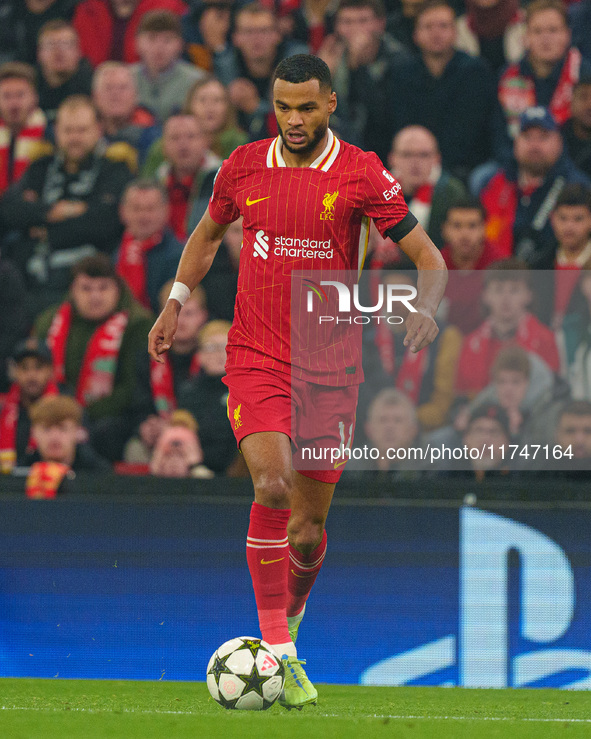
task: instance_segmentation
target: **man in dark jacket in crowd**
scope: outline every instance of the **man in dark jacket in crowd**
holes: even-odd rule
[[[90,100],[82,96],[74,96],[60,105],[56,127],[57,149],[53,154],[41,158],[33,163],[19,182],[7,191],[0,205],[1,214],[7,224],[20,235],[6,251],[20,267],[34,293],[30,307],[34,314],[61,298],[68,285],[71,266],[82,257],[100,251],[111,254],[116,250],[122,230],[118,214],[118,203],[131,174],[124,163],[112,161],[105,155],[99,143],[100,131],[95,110]]]
[[[414,35],[420,54],[398,64],[393,73],[393,85],[389,95],[394,132],[410,124],[420,124],[432,131],[439,144],[443,168],[460,177],[465,177],[471,169],[487,160],[491,153],[491,131],[490,122],[496,99],[494,79],[491,69],[484,60],[453,49],[456,38],[455,11],[445,0],[428,0],[421,7],[416,19]]]

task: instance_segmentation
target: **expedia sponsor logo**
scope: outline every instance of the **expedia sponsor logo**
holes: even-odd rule
[[[383,196],[386,201],[388,201],[392,199],[399,193],[401,189],[401,185],[397,182],[389,189],[383,192]]]

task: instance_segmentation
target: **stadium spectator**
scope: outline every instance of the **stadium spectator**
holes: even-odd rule
[[[0,413],[0,473],[10,473],[15,466],[26,466],[27,456],[35,448],[35,442],[31,434],[31,424],[29,416],[29,410],[33,404],[43,396],[57,394],[59,390],[53,379],[52,356],[47,346],[34,340],[24,340],[15,345],[10,362],[10,372],[13,382],[4,400]]]
[[[394,133],[407,125],[416,124],[425,126],[436,136],[441,154],[443,168],[463,179],[472,168],[489,159],[491,152],[491,133],[490,122],[496,99],[493,74],[487,63],[480,58],[455,50],[456,33],[454,8],[444,0],[428,0],[420,6],[413,36],[421,53],[396,65],[393,76],[393,86],[389,93],[388,113],[392,118]]]
[[[197,353],[199,331],[206,322],[208,315],[203,286],[198,286],[183,306],[179,314],[179,321],[174,343],[163,364],[158,363],[151,359],[142,347],[136,359],[136,386],[134,390],[133,410],[137,431],[134,437],[126,444],[124,457],[125,461],[132,463],[148,463],[157,439],[170,415],[178,406],[177,398],[184,383],[199,374],[200,362]],[[162,289],[160,295],[160,307],[164,308],[174,280],[170,280]]]
[[[484,272],[484,288],[481,299],[490,314],[480,326],[464,338],[461,352],[456,380],[456,389],[458,393],[472,398],[490,382],[492,366],[499,352],[510,344],[516,344],[540,356],[553,372],[558,372],[560,367],[559,354],[554,333],[528,310],[533,298],[530,272],[523,263],[515,259],[506,259],[489,266]]]
[[[181,389],[178,398],[179,406],[190,411],[197,421],[199,425],[205,465],[216,473],[224,473],[236,458],[237,452],[232,426],[228,422],[227,398],[228,389],[221,379],[225,374],[226,351],[225,351],[230,323],[225,321],[215,320],[207,323],[200,329],[198,341],[198,355],[201,371],[197,376],[187,381]]]
[[[546,364],[536,355],[527,351],[518,345],[511,345],[500,351],[495,360],[491,372],[492,382],[475,399],[467,410],[468,417],[472,409],[487,403],[498,404],[507,414],[512,439],[534,443],[549,443],[548,432],[555,428],[558,413],[569,393],[568,384],[561,378],[553,374]]]
[[[271,76],[276,66],[284,58],[307,51],[306,46],[288,39],[283,40],[279,31],[277,18],[273,10],[263,6],[255,1],[242,6],[236,11],[231,46],[215,57],[213,69],[216,77],[229,89],[230,98],[238,113],[240,126],[245,130],[250,131],[252,125],[264,125],[259,122],[271,109],[269,101]]]
[[[45,137],[46,117],[39,107],[35,81],[36,77],[34,68],[24,63],[8,62],[0,67],[0,195],[21,177],[38,149],[39,142]]]
[[[487,237],[505,257],[513,254],[533,267],[545,264],[554,257],[556,245],[549,218],[550,214],[563,187],[569,183],[591,184],[588,178],[575,167],[564,151],[562,138],[552,114],[545,108],[539,106],[526,109],[520,120],[520,132],[514,140],[514,160],[507,166],[498,170],[479,193],[487,215]]]
[[[573,293],[569,308],[561,326],[563,335],[568,373],[568,378],[573,398],[591,401],[591,270],[582,269],[579,282]]]
[[[181,108],[187,93],[195,81],[206,76],[204,71],[181,59],[183,44],[180,17],[169,11],[152,11],[144,15],[137,28],[136,41],[140,61],[132,67],[135,75],[139,102],[153,113],[159,123],[164,123],[169,116]]]
[[[136,300],[146,308],[156,313],[160,310],[159,293],[165,283],[174,277],[182,251],[182,246],[167,226],[169,215],[167,194],[163,187],[151,180],[134,180],[127,187],[123,195],[120,208],[121,218],[125,228],[116,263],[117,272],[126,282]]]
[[[8,360],[12,355],[16,343],[27,335],[30,325],[27,315],[27,306],[28,298],[21,273],[13,262],[0,255],[0,315],[2,319],[2,329],[0,333],[0,393],[5,393],[9,389],[10,381],[8,374]]]
[[[441,249],[443,245],[443,237],[441,230],[447,209],[455,202],[465,197],[467,193],[462,182],[441,168],[441,157],[436,139],[432,133],[422,126],[413,125],[400,130],[393,140],[388,162],[392,174],[400,184],[409,208],[421,224],[435,244]]]
[[[237,293],[238,271],[243,235],[242,224],[244,219],[240,218],[229,226],[208,272],[200,283],[203,287],[207,295],[208,309],[210,317],[225,320],[232,322],[234,317],[234,307]]]
[[[79,440],[85,436],[85,430],[82,424],[82,407],[73,398],[63,395],[42,396],[30,409],[32,433],[37,448],[27,457],[27,462],[31,469],[26,485],[27,496],[34,498],[52,498],[59,492],[63,492],[64,479],[78,472],[104,473],[111,471],[111,466],[97,454],[90,444]]]
[[[525,14],[517,0],[466,0],[466,12],[457,19],[457,35],[456,48],[475,56],[480,56],[487,60],[493,70],[497,73],[508,63],[516,63],[520,61],[525,51]]]
[[[283,36],[300,42],[308,47],[310,53],[317,54],[324,40],[334,29],[334,19],[339,4],[331,0],[303,0],[298,4],[288,1],[279,4],[279,23]]]
[[[417,49],[414,38],[414,33],[416,18],[420,7],[424,0],[400,0],[400,6],[388,12],[386,28],[387,32],[407,49],[416,53]]]
[[[12,3],[14,7],[11,14],[6,18],[7,28],[11,36],[10,40],[14,46],[14,59],[31,64],[35,64],[37,60],[37,44],[39,32],[46,23],[57,20],[71,21],[76,4],[76,0],[16,0]],[[11,2],[4,2],[2,7],[10,6]]]
[[[493,244],[488,243],[486,239],[485,216],[482,204],[476,198],[467,197],[449,205],[442,226],[442,233],[445,245],[441,253],[449,270],[482,270],[503,257]]]
[[[58,109],[62,102],[70,96],[79,94],[90,95],[92,84],[92,68],[86,59],[81,56],[78,36],[76,30],[64,20],[54,20],[41,27],[38,39],[38,66],[40,72],[38,82],[39,104],[50,122],[54,121]]]
[[[142,19],[147,12],[157,10],[166,10],[181,16],[187,11],[187,5],[181,0],[82,0],[77,6],[73,22],[80,36],[82,51],[94,67],[108,60],[122,61],[127,63],[138,62],[135,34]]]
[[[183,38],[186,44],[186,55],[195,65],[209,72],[213,71],[217,55],[228,51],[230,44],[230,34],[234,4],[234,0],[210,0],[206,2],[191,2],[189,11],[182,19]]]
[[[208,140],[195,116],[188,114],[176,114],[165,122],[162,141],[165,161],[156,171],[156,178],[167,189],[170,208],[169,225],[178,239],[184,243],[188,234],[188,222],[193,208],[200,207],[202,216],[212,191],[215,174],[221,162],[208,148]]]
[[[588,0],[580,0],[579,2],[575,2],[568,5],[568,11],[569,23],[572,34],[572,43],[580,52],[584,58],[591,61],[591,2]]]
[[[521,116],[526,109],[537,106],[547,107],[558,124],[562,125],[571,115],[571,103],[573,88],[581,73],[591,73],[591,63],[582,60],[580,52],[571,45],[571,36],[567,20],[567,12],[562,0],[535,0],[527,5],[525,43],[527,52],[521,61],[509,65],[500,77],[498,85],[498,99],[500,104],[496,115],[495,136],[495,158],[504,164],[511,155],[511,141],[519,134]]]
[[[379,451],[377,459],[357,461],[353,459],[348,465],[352,473],[361,473],[365,476],[369,470],[377,472],[379,477],[387,479],[402,479],[416,476],[416,459],[403,454],[410,447],[421,447],[420,429],[415,407],[406,395],[398,389],[386,388],[377,394],[369,407],[364,424],[365,435],[370,446]],[[397,458],[398,454],[402,457],[401,461]],[[348,476],[347,469],[343,475]]]
[[[477,449],[479,453],[474,459],[471,454],[469,460],[454,461],[450,462],[450,467],[455,469],[459,472],[467,472],[475,476],[477,480],[481,480],[493,473],[498,474],[507,474],[509,470],[509,464],[508,455],[502,453],[500,446],[506,450],[512,439],[509,419],[504,409],[499,405],[493,403],[480,405],[471,411],[462,439],[462,445],[472,449]]]
[[[571,106],[571,116],[563,125],[561,129],[566,149],[569,156],[577,167],[581,169],[587,176],[591,177],[591,74],[581,77],[573,89],[573,94]]]
[[[237,126],[236,114],[229,98],[228,91],[217,79],[211,76],[197,81],[188,92],[182,112],[186,114],[192,114],[197,118],[208,141],[208,146],[211,151],[222,160],[227,159],[237,146],[247,143],[248,135]],[[151,146],[148,158],[143,168],[145,176],[153,176],[163,161],[162,140],[160,139]]]
[[[580,277],[580,270],[591,263],[591,190],[581,185],[567,185],[562,191],[550,216],[551,224],[558,247],[554,258],[541,266],[552,271],[553,283],[548,285],[545,296],[546,305],[551,311],[550,323],[556,331],[561,327]]]
[[[445,245],[441,252],[449,271],[449,277],[445,295],[445,301],[447,305],[447,321],[452,325],[456,326],[465,334],[469,333],[477,327],[481,321],[479,304],[483,281],[480,272],[492,263],[499,260],[502,256],[497,247],[486,240],[485,225],[485,215],[483,207],[478,199],[467,197],[452,204],[447,211],[442,228]]]
[[[360,388],[359,403],[359,415],[363,418],[363,410],[368,407],[368,394],[372,399],[377,390],[386,387],[394,387],[403,392],[416,408],[416,414],[422,430],[430,430],[444,425],[454,398],[454,384],[462,341],[461,333],[457,328],[439,320],[439,333],[434,342],[419,353],[412,353],[404,344],[406,329],[403,321],[409,314],[408,308],[401,303],[396,305],[391,315],[392,321],[381,321],[364,333],[364,373],[367,383]],[[416,277],[412,272],[392,270],[382,273],[381,283],[386,293],[388,286],[408,285],[416,287]]]
[[[199,426],[189,411],[179,410],[174,412],[156,442],[150,465],[151,474],[161,477],[210,479],[215,474],[203,464],[204,456],[199,437]]]
[[[93,100],[97,109],[104,139],[109,143],[123,142],[135,149],[138,165],[142,164],[150,147],[160,135],[160,129],[155,123],[155,117],[145,108],[138,105],[135,78],[129,66],[122,63],[113,61],[102,63],[95,72],[92,86]]]
[[[559,417],[556,429],[555,442],[564,450],[572,451],[572,458],[564,458],[566,469],[591,469],[591,402],[586,398],[585,400],[573,400],[565,405]]]
[[[318,54],[329,65],[333,78],[333,87],[339,101],[339,119],[347,122],[348,131],[362,148],[375,151],[382,161],[386,160],[391,141],[391,130],[390,110],[393,99],[389,97],[390,87],[388,83],[392,67],[401,57],[408,56],[402,45],[385,32],[386,20],[386,10],[382,0],[340,0],[335,20],[335,33],[325,40]]]
[[[120,460],[123,445],[133,430],[133,420],[129,413],[132,402],[135,383],[135,361],[138,350],[144,346],[152,315],[133,299],[130,292],[117,275],[108,255],[101,254],[83,258],[72,268],[73,278],[68,299],[60,305],[50,308],[38,317],[35,327],[36,336],[47,342],[52,352],[56,382],[65,385],[87,411],[92,444],[101,454],[112,461]]]
[[[12,256],[24,275],[32,291],[29,308],[37,313],[50,304],[60,299],[69,282],[69,267],[81,257],[97,251],[113,253],[118,245],[122,229],[118,214],[118,203],[131,174],[124,163],[111,160],[99,143],[101,134],[95,110],[90,100],[82,96],[72,96],[60,105],[56,122],[56,152],[34,161],[18,183],[7,190],[0,204],[1,214],[8,226],[20,233],[20,239],[12,246]]]

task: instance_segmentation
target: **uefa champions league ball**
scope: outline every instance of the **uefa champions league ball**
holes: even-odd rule
[[[267,710],[276,700],[282,691],[284,682],[284,668],[282,662],[275,654],[268,643],[260,639],[246,636],[232,639],[221,645],[212,655],[207,668],[207,686],[212,697],[222,706],[227,709],[244,710]]]

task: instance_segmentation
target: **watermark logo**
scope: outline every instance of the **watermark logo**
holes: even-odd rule
[[[305,277],[304,283],[308,289],[306,307],[308,313],[314,312],[314,295],[321,303],[328,302],[327,292],[321,288],[330,286],[337,290],[337,316],[319,315],[319,324],[331,321],[364,324],[370,323],[374,319],[379,323],[381,319],[389,323],[400,324],[404,321],[403,317],[394,315],[394,308],[403,305],[408,312],[417,312],[411,302],[417,297],[417,290],[414,286],[402,284],[379,284],[377,292],[377,303],[372,306],[361,305],[359,293],[359,285],[355,284],[351,287],[340,281],[328,280],[322,280],[319,284]],[[352,318],[351,314],[356,311],[365,314],[372,314]],[[386,315],[374,315],[385,307]]]

